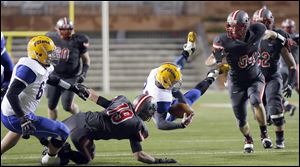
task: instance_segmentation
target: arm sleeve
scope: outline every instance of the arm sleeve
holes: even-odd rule
[[[22,82],[17,79],[13,79],[15,80],[12,82],[10,87],[6,95],[9,102],[12,108],[16,114],[17,117],[21,117],[24,116],[24,112],[21,107],[19,97],[18,99],[18,95],[26,88],[26,85]]]
[[[97,104],[103,107],[104,108],[108,108],[112,101],[108,100],[105,98],[101,96],[99,96],[96,104]]]
[[[26,86],[34,82],[36,78],[36,74],[28,67],[24,65],[19,65],[17,68],[16,73],[16,77],[26,85]]]
[[[185,98],[181,91],[179,90],[174,90],[176,91],[172,91],[172,93],[173,97],[177,98],[179,103],[187,103]]]
[[[154,117],[156,124],[158,129],[163,130],[170,130],[184,128],[186,127],[182,124],[180,123],[178,123],[167,121],[165,120],[167,113],[162,114],[157,112],[155,112]]]
[[[142,151],[142,147],[139,141],[138,141],[134,139],[130,139],[130,145],[132,150],[132,154],[133,153],[137,152]]]

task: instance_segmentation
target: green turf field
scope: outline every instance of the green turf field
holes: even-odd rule
[[[230,166],[286,166],[288,165],[299,166],[299,110],[297,109],[296,114],[292,117],[286,115],[286,122],[285,139],[286,148],[282,150],[271,149],[269,150],[264,150],[260,141],[258,124],[253,118],[252,112],[248,109],[248,118],[254,139],[254,146],[255,152],[252,154],[243,154],[243,137],[237,128],[236,123],[229,101],[229,98],[226,91],[217,92],[208,90],[206,94],[192,106],[196,110],[196,114],[190,126],[185,129],[166,131],[157,130],[152,121],[146,123],[148,127],[150,136],[142,143],[144,151],[156,157],[162,158],[165,157],[177,159],[178,163],[172,165],[188,165],[211,166],[223,165]],[[106,141],[96,141],[96,156],[90,165],[101,165],[105,166],[110,165],[125,165],[129,166],[136,165],[145,165],[137,161],[133,158],[128,140],[112,140]],[[1,165],[39,165],[42,148],[37,139],[32,137],[28,140],[22,139],[16,146],[1,157]],[[94,111],[102,109],[91,102],[85,102],[77,98],[76,101],[80,106],[83,111],[91,110]],[[37,115],[47,116],[46,100],[44,97],[37,112]],[[119,94],[123,94],[133,99],[137,92],[132,93],[118,92],[105,97],[112,97]],[[294,96],[290,101],[299,107],[299,97],[294,91]],[[70,115],[63,111],[60,105],[59,120],[66,118]],[[269,127],[269,135],[275,143],[275,133],[273,127]],[[1,139],[7,131],[3,125],[1,125]]]

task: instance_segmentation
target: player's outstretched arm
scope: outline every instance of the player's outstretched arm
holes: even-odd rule
[[[163,158],[165,159],[159,158],[155,158],[143,151],[142,152],[142,147],[140,141],[138,141],[134,139],[130,139],[130,144],[133,154],[133,155],[135,158],[137,160],[144,163],[150,164],[154,164],[171,163],[177,163],[177,161],[173,159]]]
[[[162,158],[155,158],[148,154],[142,151],[139,151],[134,153],[134,156],[138,161],[149,164],[159,164],[172,163],[176,163],[178,162],[174,159]]]

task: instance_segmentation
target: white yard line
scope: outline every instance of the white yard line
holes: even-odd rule
[[[242,150],[240,151],[211,151],[213,152],[205,151],[197,151],[183,152],[173,153],[175,152],[169,153],[152,153],[150,154],[156,156],[169,155],[167,156],[172,155],[212,155],[231,154],[244,154]],[[28,156],[22,155],[15,155],[5,156],[1,157],[1,160],[18,160],[27,159],[25,160],[32,159],[36,159],[41,158],[41,155],[33,154]],[[100,154],[102,153],[98,153],[94,156],[99,157],[113,157],[128,156],[132,156],[132,154],[130,153],[106,153]],[[264,153],[269,152],[274,153],[278,152],[279,153],[285,152],[286,153],[296,153],[300,151],[298,149],[284,150],[275,150],[275,149],[273,150],[256,151],[252,154],[260,153]]]

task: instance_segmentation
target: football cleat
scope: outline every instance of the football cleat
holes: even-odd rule
[[[187,39],[187,43],[183,45],[183,50],[188,52],[188,61],[190,61],[191,57],[195,51],[196,47],[197,35],[196,33],[191,31],[192,32],[189,32]]]
[[[254,149],[253,140],[249,140],[245,139],[244,152],[245,153],[250,153],[254,152]]]
[[[42,152],[42,156],[44,156],[48,154],[48,147],[44,146],[44,148]]]
[[[296,106],[291,104],[286,105],[284,108],[284,110],[287,114],[288,112],[290,116],[293,116],[295,112],[296,108]]]
[[[285,147],[284,141],[277,141],[276,139],[276,144],[275,148],[278,149],[284,149]]]
[[[273,147],[273,145],[271,139],[266,137],[266,138],[261,139],[262,144],[265,149],[269,149]]]
[[[60,165],[60,158],[56,156],[58,155],[51,157],[53,156],[49,156],[49,154],[46,154],[46,155],[42,157],[41,161],[41,165],[46,165],[44,166],[49,165],[57,165],[55,166]]]

